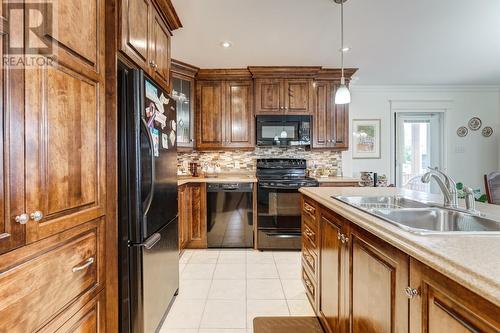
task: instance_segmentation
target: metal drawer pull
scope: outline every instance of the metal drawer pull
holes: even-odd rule
[[[406,287],[404,291],[405,291],[406,296],[410,299],[411,299],[419,294],[417,289],[409,287]]]
[[[76,266],[72,268],[72,272],[74,273],[80,271],[81,271],[87,268],[93,264],[95,260],[92,256],[91,258],[87,259],[85,263],[86,264],[84,264],[80,266]]]
[[[306,235],[307,236],[311,237],[312,235],[313,237],[314,233],[308,229],[307,228],[304,232]]]
[[[304,206],[305,211],[309,213],[313,212],[314,210],[314,208],[309,206]]]

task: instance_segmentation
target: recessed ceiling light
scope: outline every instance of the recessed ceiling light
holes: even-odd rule
[[[347,52],[351,50],[352,49],[348,46],[345,46],[341,48],[338,50],[341,52]]]
[[[221,46],[224,48],[230,48],[232,45],[232,43],[228,41],[223,41],[222,43],[221,41]]]

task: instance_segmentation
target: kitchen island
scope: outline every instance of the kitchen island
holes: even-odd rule
[[[393,188],[302,188],[303,234],[303,279],[312,305],[326,330],[333,332],[409,332],[500,332],[500,235],[419,235],[411,233],[381,219],[333,198],[337,196],[382,196],[399,195],[419,201],[443,202],[439,196]],[[499,221],[500,206],[478,204],[476,208],[489,217]]]

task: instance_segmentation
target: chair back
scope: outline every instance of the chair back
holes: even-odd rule
[[[486,194],[488,198],[488,203],[499,205],[500,205],[500,171],[496,171],[488,174],[484,176]]]

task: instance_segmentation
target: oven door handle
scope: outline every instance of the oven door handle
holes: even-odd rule
[[[287,186],[275,186],[263,185],[259,185],[259,188],[264,189],[286,189],[297,190],[301,187],[299,186],[295,186],[291,187]]]
[[[300,238],[301,236],[301,234],[299,233],[266,233],[267,238],[268,237],[277,238]]]

